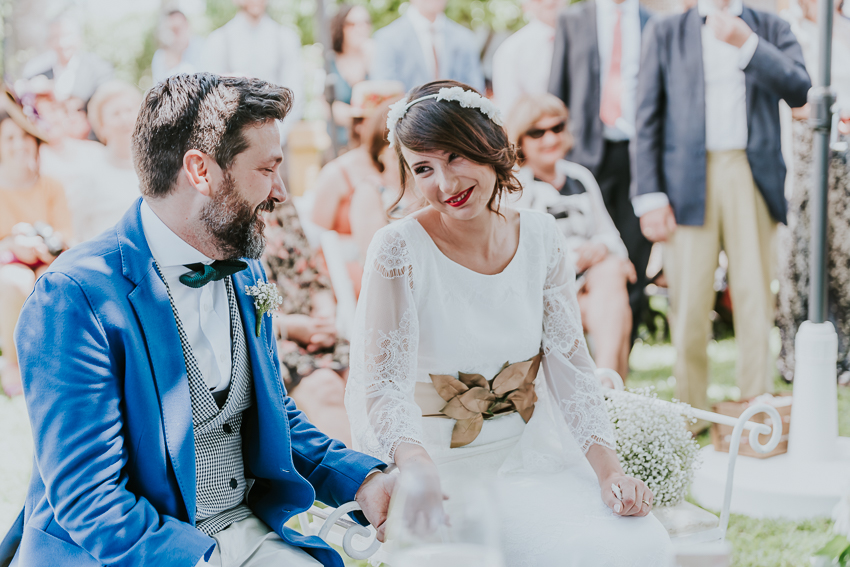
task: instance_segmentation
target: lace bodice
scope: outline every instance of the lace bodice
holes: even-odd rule
[[[391,463],[396,447],[403,442],[422,444],[422,415],[414,400],[415,382],[430,382],[429,374],[478,373],[489,379],[496,375],[504,363],[530,359],[543,347],[545,388],[538,385],[538,395],[552,396],[579,447],[585,451],[595,442],[612,448],[613,435],[594,372],[595,368],[585,345],[574,286],[575,274],[552,216],[532,211],[521,211],[519,248],[508,266],[498,275],[484,275],[468,269],[445,257],[416,219],[410,216],[377,232],[367,254],[363,284],[356,315],[346,402],[355,448]]]

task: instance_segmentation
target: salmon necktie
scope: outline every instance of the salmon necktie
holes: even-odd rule
[[[621,106],[622,84],[621,71],[622,49],[621,16],[621,10],[616,8],[616,18],[613,31],[613,37],[610,63],[602,94],[600,108],[600,117],[603,123],[613,127],[621,116]]]

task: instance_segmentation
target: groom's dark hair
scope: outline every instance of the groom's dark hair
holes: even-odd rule
[[[171,191],[182,168],[185,153],[192,149],[201,151],[213,158],[224,171],[232,165],[236,156],[249,147],[243,133],[245,128],[264,123],[269,120],[282,120],[290,111],[292,104],[291,90],[258,79],[223,77],[207,73],[174,75],[156,85],[147,92],[136,122],[133,138],[133,156],[142,194],[151,197],[163,197]]]

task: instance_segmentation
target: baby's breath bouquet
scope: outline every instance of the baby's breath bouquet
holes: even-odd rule
[[[629,390],[633,395],[614,391],[606,400],[607,409],[616,433],[616,449],[625,473],[643,480],[654,494],[654,506],[672,506],[678,504],[684,499],[691,484],[698,461],[699,446],[687,428],[689,406],[681,403],[667,404],[659,401],[652,387]]]

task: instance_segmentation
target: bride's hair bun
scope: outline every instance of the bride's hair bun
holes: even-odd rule
[[[516,149],[510,142],[504,127],[477,108],[463,106],[455,102],[426,98],[409,107],[394,128],[395,145],[400,162],[402,188],[406,187],[408,176],[413,176],[401,152],[402,146],[416,152],[428,152],[439,151],[454,153],[475,163],[492,166],[496,175],[496,185],[488,205],[489,210],[497,212],[499,202],[505,194],[521,191],[521,186],[514,174],[514,166],[516,162]],[[444,80],[431,82],[413,89],[408,95],[407,100],[411,101],[439,93],[440,89],[459,87],[467,91],[478,92],[471,87],[462,83]]]

